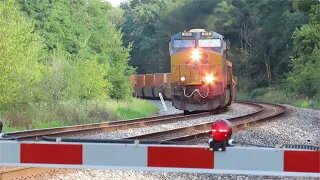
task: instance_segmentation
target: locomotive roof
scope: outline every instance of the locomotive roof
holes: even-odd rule
[[[211,38],[218,38],[222,40],[224,39],[224,36],[214,31],[205,31],[207,32],[211,32],[212,34]],[[171,35],[171,39],[180,39],[185,38],[187,37],[183,37],[182,34],[184,32],[180,32],[176,34],[172,36]],[[192,32],[192,39],[197,39],[201,37],[201,33],[203,32],[193,32],[189,31],[191,34]],[[205,37],[208,38],[208,36]]]

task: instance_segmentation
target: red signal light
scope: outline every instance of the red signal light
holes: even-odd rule
[[[212,125],[212,138],[213,138],[215,142],[221,142],[229,140],[230,136],[231,137],[232,132],[231,123],[225,120],[216,120]]]

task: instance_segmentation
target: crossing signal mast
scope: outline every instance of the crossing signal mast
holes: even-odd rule
[[[96,143],[92,141],[85,140],[81,142],[68,139],[64,142],[64,138],[50,138],[56,140],[53,142],[45,141],[46,138],[41,139],[44,141],[18,141],[13,138],[10,140],[0,138],[0,166],[19,166],[38,167],[61,168],[93,168],[137,170],[157,171],[180,172],[214,173],[221,174],[238,174],[261,175],[286,176],[320,177],[320,153],[319,149],[297,149],[275,148],[241,147],[227,147],[232,145],[231,133],[232,135],[232,128],[230,122],[223,120],[217,120],[212,125],[212,129],[211,133],[212,137],[209,141],[209,146],[182,145],[168,144],[141,144],[137,140],[132,143],[124,142],[126,143],[106,143],[102,142]]]

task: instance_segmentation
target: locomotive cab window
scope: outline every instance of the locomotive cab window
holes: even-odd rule
[[[221,40],[219,39],[201,39],[197,41],[199,42],[198,43],[199,47],[209,48],[216,47],[221,47],[222,43],[221,45]]]
[[[173,47],[176,48],[184,48],[195,47],[195,40],[174,40],[173,43]]]

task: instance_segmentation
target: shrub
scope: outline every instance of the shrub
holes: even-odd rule
[[[128,101],[120,101],[110,100],[104,101],[100,100],[92,101],[60,101],[54,104],[46,103],[31,103],[26,106],[12,109],[5,113],[4,117],[5,129],[6,131],[11,130],[17,130],[41,128],[56,127],[79,124],[103,122],[108,121],[130,119],[144,117],[152,115],[159,110],[151,103],[147,101],[134,98]]]

